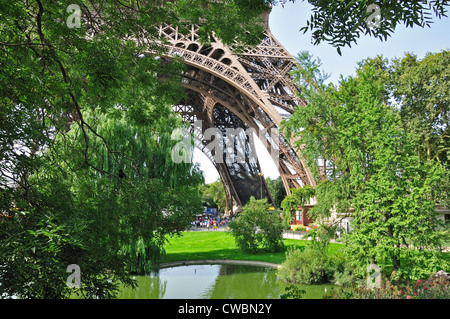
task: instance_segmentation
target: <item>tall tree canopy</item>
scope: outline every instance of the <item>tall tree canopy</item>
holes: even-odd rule
[[[450,158],[450,130],[449,126],[450,118],[450,51],[443,51],[435,54],[427,54],[424,59],[420,60],[413,54],[408,54],[403,58],[394,60],[390,67],[392,80],[390,89],[394,98],[401,107],[401,115],[406,130],[412,132],[416,140],[422,160],[438,160],[448,167]]]
[[[197,184],[202,180],[196,167],[184,163],[176,164],[171,161],[171,148],[175,142],[170,131],[182,125],[174,117],[170,106],[182,99],[181,74],[183,67],[182,61],[163,59],[164,51],[157,27],[163,24],[174,24],[182,31],[186,25],[201,24],[200,39],[207,42],[213,34],[227,44],[248,45],[258,43],[264,29],[259,22],[261,13],[267,9],[267,1],[228,1],[211,3],[205,0],[187,1],[77,1],[24,1],[14,0],[0,3],[0,146],[0,235],[1,293],[28,298],[61,298],[70,296],[72,292],[66,284],[68,266],[75,263],[81,267],[81,288],[75,291],[85,297],[112,297],[119,284],[132,284],[128,271],[144,272],[162,254],[161,246],[167,236],[181,230],[199,207]]]
[[[315,195],[318,203],[310,212],[315,218],[328,218],[333,208],[341,216],[351,216],[353,229],[346,237],[350,259],[364,272],[368,264],[377,262],[389,266],[404,278],[420,278],[446,263],[440,257],[441,238],[437,227],[442,225],[435,210],[435,204],[447,201],[449,176],[448,159],[442,160],[439,151],[445,154],[446,147],[440,143],[446,139],[448,119],[447,91],[441,88],[448,86],[448,78],[443,76],[448,68],[446,53],[431,55],[420,62],[409,56],[390,64],[380,57],[363,61],[357,69],[356,76],[341,80],[339,86],[322,84],[319,66],[308,53],[304,53],[299,56],[300,67],[296,73],[298,80],[305,84],[303,93],[308,102],[307,106],[297,108],[293,116],[283,123],[288,136],[298,137],[297,146],[303,145],[302,152],[319,185],[311,195]],[[428,149],[422,145],[422,140],[431,134],[434,138],[433,156],[428,156]],[[425,77],[425,69],[442,74],[435,77]],[[404,67],[411,64],[415,72]],[[422,75],[416,74],[423,64]],[[399,104],[395,103],[394,92]],[[442,56],[439,60],[432,57]],[[417,253],[412,248],[422,251]]]
[[[180,84],[183,64],[179,59],[164,60],[164,47],[157,28],[163,24],[171,24],[187,32],[190,24],[200,24],[200,41],[206,42],[216,37],[238,49],[259,43],[263,32],[260,15],[279,2],[268,0],[235,0],[213,1],[206,0],[148,1],[123,0],[75,1],[12,0],[0,2],[0,218],[1,292],[22,297],[69,297],[71,292],[65,283],[67,264],[78,263],[82,269],[82,295],[88,297],[112,297],[119,282],[131,284],[126,270],[145,271],[150,257],[160,254],[159,244],[165,235],[180,229],[196,206],[191,185],[198,183],[198,175],[193,166],[175,166],[167,162],[168,132],[161,128],[172,119],[170,106],[178,102],[184,93]],[[347,12],[359,16],[360,11],[330,11],[341,28],[329,29],[329,23],[321,24],[320,17],[328,14],[330,6],[322,2],[309,1],[319,13],[310,28],[319,27],[319,33],[313,33],[320,40],[331,34],[336,36],[335,45],[341,45],[340,38],[349,43],[352,39],[340,35],[354,17],[348,17]],[[423,14],[430,10],[442,13],[446,1],[432,1],[429,9],[424,6],[409,7],[402,1],[403,13],[394,15],[392,21],[414,22],[414,13]],[[395,4],[382,7],[389,12]],[[342,5],[341,1],[332,1],[333,5]]]
[[[21,188],[11,194],[15,209],[8,211],[9,218],[1,224],[2,285],[0,289],[8,295],[17,295],[22,297],[59,298],[68,297],[72,291],[64,284],[68,274],[64,271],[68,265],[77,264],[82,272],[81,287],[75,292],[84,297],[113,297],[119,283],[132,285],[129,272],[146,273],[161,261],[164,254],[163,247],[168,237],[185,229],[202,209],[197,185],[203,181],[203,177],[197,166],[187,163],[174,163],[171,158],[171,150],[177,141],[171,138],[173,128],[180,119],[173,116],[151,127],[130,122],[125,115],[125,111],[116,110],[114,114],[105,115],[87,111],[83,114],[100,137],[88,132],[90,143],[89,152],[85,155],[84,133],[79,126],[73,125],[67,134],[58,134],[54,146],[37,158],[40,168],[29,175],[26,196]],[[85,164],[85,156],[98,169],[94,170]],[[115,152],[109,152],[103,139],[108,140],[107,145]],[[107,172],[117,172],[118,179]]]
[[[21,178],[12,171],[12,167],[20,167],[24,160],[22,156],[25,148],[34,153],[47,146],[53,132],[64,132],[69,122],[76,121],[81,127],[88,148],[87,130],[95,134],[83,115],[84,110],[94,108],[104,111],[119,105],[127,106],[127,116],[138,122],[150,125],[165,112],[164,108],[179,101],[182,92],[180,82],[181,63],[157,58],[165,52],[157,28],[163,24],[172,24],[181,30],[189,24],[201,24],[200,35],[202,41],[208,41],[213,34],[227,44],[248,45],[259,43],[263,28],[260,22],[260,14],[268,8],[268,1],[228,1],[211,3],[205,0],[185,1],[80,1],[76,4],[80,10],[80,20],[77,26],[77,6],[73,9],[73,1],[48,2],[15,0],[0,3],[1,22],[0,47],[0,93],[4,152],[1,153],[2,165],[2,177],[19,182]],[[24,147],[17,152],[17,144]]]

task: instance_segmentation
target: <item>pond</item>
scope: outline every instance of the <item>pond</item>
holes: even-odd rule
[[[137,289],[123,288],[117,297],[121,299],[279,299],[288,285],[276,277],[276,269],[268,267],[230,264],[210,264],[206,265],[188,265],[165,268],[146,276],[135,276],[139,286]],[[326,287],[329,291],[333,284],[323,285],[296,285],[300,288],[306,290],[305,299],[321,299],[324,294]]]

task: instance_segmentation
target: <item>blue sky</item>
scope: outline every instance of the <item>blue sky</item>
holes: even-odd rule
[[[376,38],[361,36],[357,44],[350,48],[346,47],[342,49],[342,56],[338,55],[335,48],[325,42],[315,46],[311,43],[311,33],[298,32],[300,28],[304,27],[311,14],[311,7],[309,3],[298,0],[295,4],[289,3],[283,8],[279,6],[273,8],[269,21],[271,31],[281,44],[295,57],[299,51],[307,50],[315,56],[321,59],[326,73],[331,73],[330,82],[337,83],[341,74],[345,77],[353,75],[358,62],[368,57],[374,57],[380,54],[389,59],[403,56],[405,52],[414,52],[419,58],[423,58],[427,52],[438,52],[450,48],[450,17],[439,20],[435,18],[431,28],[407,28],[400,26],[396,29],[394,34],[384,42]]]
[[[300,51],[307,50],[316,57],[321,58],[323,70],[331,76],[328,81],[337,84],[341,75],[347,77],[355,74],[355,70],[358,62],[370,57],[381,55],[388,59],[400,58],[407,52],[415,53],[421,60],[428,52],[436,53],[445,50],[450,50],[450,17],[439,20],[435,18],[431,28],[407,28],[400,26],[396,29],[394,34],[384,42],[375,38],[361,36],[357,44],[352,44],[351,48],[346,47],[342,49],[342,56],[339,56],[335,48],[326,43],[315,46],[311,43],[311,33],[304,34],[298,30],[305,25],[311,14],[311,6],[307,2],[298,0],[295,4],[289,3],[282,8],[281,6],[274,7],[269,19],[269,25],[272,33],[285,48],[295,57]],[[274,178],[280,176],[268,153],[257,142],[256,146],[262,170],[265,175]],[[193,161],[199,162],[205,173],[206,183],[211,183],[217,179],[218,175],[214,167],[200,151],[196,150]]]

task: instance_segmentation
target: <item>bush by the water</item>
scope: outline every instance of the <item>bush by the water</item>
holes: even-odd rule
[[[283,280],[290,283],[309,284],[317,284],[331,282],[336,278],[337,278],[341,281],[337,284],[346,285],[353,281],[352,273],[347,266],[342,256],[338,254],[329,255],[326,249],[314,247],[314,245],[307,245],[304,251],[297,249],[288,249],[285,260],[278,271],[279,277]]]

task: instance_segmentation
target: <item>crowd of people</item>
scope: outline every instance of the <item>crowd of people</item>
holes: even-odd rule
[[[195,228],[199,230],[219,230],[219,227],[223,228],[222,229],[227,227],[229,222],[232,221],[227,217],[223,218],[212,216],[198,216],[196,220],[191,223],[193,228]]]

